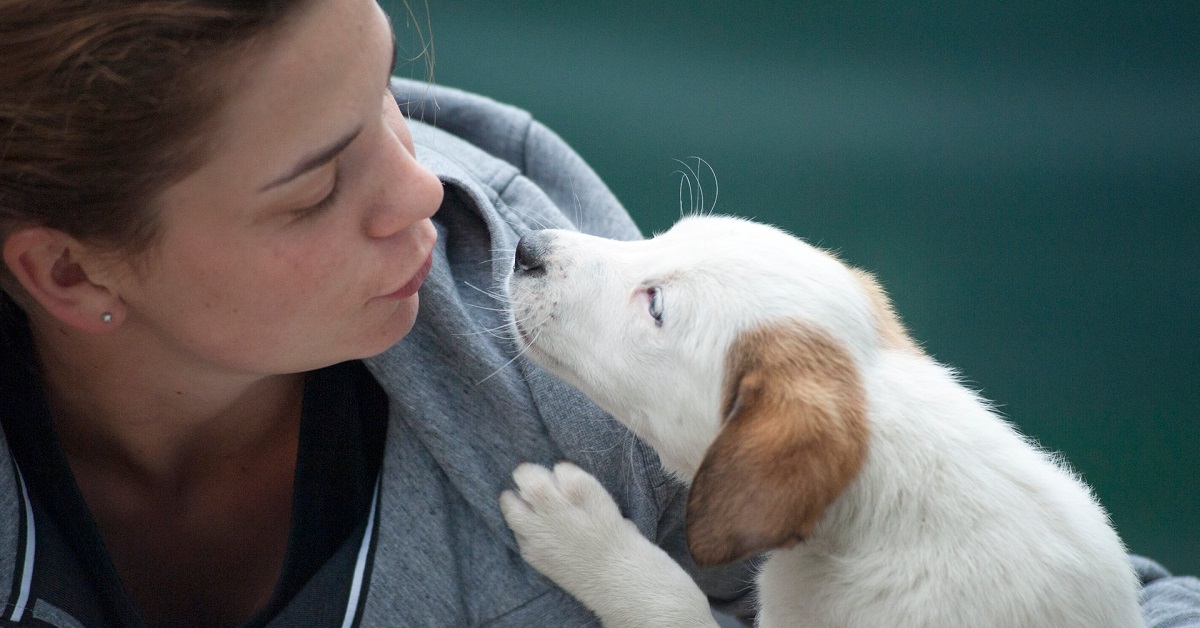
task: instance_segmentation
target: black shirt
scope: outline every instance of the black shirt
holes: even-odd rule
[[[370,515],[383,452],[387,418],[387,396],[360,361],[335,365],[310,373],[305,381],[289,538],[281,575],[269,603],[244,625],[249,626],[342,626],[356,571],[363,568],[359,556]],[[27,322],[7,297],[0,294],[3,339],[0,343],[0,422],[24,486],[26,506],[20,525],[24,537],[32,526],[33,539],[19,539],[23,562],[32,557],[33,570],[27,578],[17,577],[8,599],[10,609],[19,599],[31,610],[22,617],[21,625],[64,625],[132,627],[145,625],[123,587],[58,442],[37,371]],[[34,526],[27,525],[28,513],[32,514]],[[16,573],[28,571],[23,564]]]

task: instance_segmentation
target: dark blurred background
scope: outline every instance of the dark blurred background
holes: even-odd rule
[[[415,21],[397,0],[383,0],[409,57],[421,52],[417,28],[433,40],[433,82],[477,91],[528,110],[571,143],[603,177],[647,233],[664,230],[704,192],[703,209],[742,215],[777,224],[879,275],[914,335],[936,359],[955,366],[1025,432],[1064,456],[1095,489],[1131,550],[1155,558],[1176,572],[1200,574],[1200,53],[1200,3],[1091,2],[786,1],[505,1],[412,0]],[[426,58],[397,66],[397,74],[427,79]]]

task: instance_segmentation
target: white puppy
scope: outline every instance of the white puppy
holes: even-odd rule
[[[768,551],[758,582],[761,626],[895,627],[1130,627],[1142,625],[1136,580],[1121,542],[1088,488],[1058,460],[1037,448],[909,339],[874,278],[777,229],[737,218],[692,217],[650,241],[615,242],[564,231],[534,232],[522,239],[509,287],[513,329],[534,360],[578,387],[657,450],[665,467],[691,486],[687,510],[688,545],[698,565],[722,564]],[[594,477],[562,463],[552,471],[525,464],[514,473],[517,490],[504,493],[501,506],[527,560],[611,625],[711,625],[705,598],[680,568],[621,517],[613,500]]]

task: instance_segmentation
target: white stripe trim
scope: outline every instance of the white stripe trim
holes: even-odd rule
[[[36,544],[35,528],[32,508],[23,476],[18,466],[14,465],[17,470],[17,478],[21,485],[22,495],[25,509],[26,527],[25,533],[26,537],[25,552],[23,559],[23,571],[19,596],[11,614],[11,621],[16,622],[21,621],[29,600],[34,563]]]
[[[32,615],[34,619],[39,620],[58,628],[85,628],[85,626],[68,613],[42,599],[38,599],[35,603],[32,610]]]
[[[353,624],[356,617],[361,595],[366,564],[369,553],[375,520],[376,507],[379,495],[381,477],[377,477],[368,519],[359,550],[347,607],[342,626],[344,628],[350,628]]]

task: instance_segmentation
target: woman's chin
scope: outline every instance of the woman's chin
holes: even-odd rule
[[[403,339],[414,327],[419,307],[419,295],[415,294],[409,297],[394,303],[395,309],[377,329],[364,347],[359,359],[371,357],[382,353]]]

